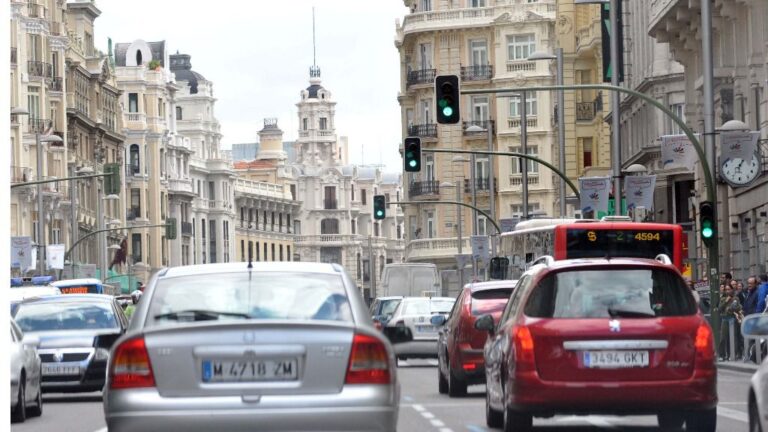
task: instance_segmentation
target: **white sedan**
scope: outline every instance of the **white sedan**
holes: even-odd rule
[[[15,322],[11,319],[11,341],[10,348],[11,370],[11,402],[12,418],[13,422],[23,422],[28,416],[38,416],[42,414],[41,369],[41,360],[36,349],[40,340],[35,336],[24,336],[21,330]]]
[[[754,346],[759,346],[762,352],[762,362],[756,373],[752,377],[748,396],[749,424],[749,432],[768,432],[768,358],[766,358],[766,339],[768,339],[768,315],[763,314],[761,315],[755,314],[747,317],[743,320],[742,327],[742,333],[745,337],[745,339],[749,337],[754,338],[759,337],[764,339],[752,339],[760,342]]]

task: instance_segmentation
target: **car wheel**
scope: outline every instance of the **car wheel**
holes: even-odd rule
[[[504,419],[503,428],[504,432],[528,432],[532,427],[532,415],[530,414],[514,411],[507,407],[504,411]]]
[[[658,423],[660,427],[663,431],[678,431],[682,429],[685,419],[682,415],[665,413],[665,414],[657,414]]]
[[[28,408],[28,413],[29,417],[37,417],[42,415],[43,408],[42,391],[41,387],[38,391],[36,400],[36,404],[32,407]]]
[[[22,374],[19,381],[19,388],[17,398],[17,403],[11,415],[13,423],[14,422],[20,423],[26,421],[26,411],[25,394],[26,380],[24,375]]]
[[[467,391],[467,385],[466,381],[463,381],[456,376],[451,369],[448,365],[448,372],[449,376],[448,383],[449,397],[458,397],[466,395]]]
[[[487,426],[491,428],[498,428],[502,427],[504,423],[504,419],[503,412],[493,409],[490,404],[490,394],[486,389],[486,401],[485,405],[486,421]]]
[[[704,411],[695,411],[688,413],[685,423],[686,423],[686,431],[707,432],[716,432],[717,416],[716,408],[712,408]]]
[[[762,427],[759,420],[759,414],[757,406],[754,397],[750,397],[749,405],[748,409],[749,415],[749,432],[763,432]]]
[[[449,385],[448,382],[442,373],[440,366],[439,364],[437,368],[438,380],[438,390],[440,394],[447,394],[449,389]]]

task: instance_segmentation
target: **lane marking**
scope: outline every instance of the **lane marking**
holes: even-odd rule
[[[484,427],[476,425],[471,424],[467,424],[466,426],[469,431],[472,432],[489,432],[487,431],[489,430]]]
[[[412,397],[408,396],[403,396],[402,398],[404,401],[411,402],[414,400]]]
[[[427,419],[433,419],[435,418],[434,414],[431,413],[427,411],[421,413],[422,416]]]
[[[99,429],[93,432],[108,432],[108,428],[106,427]]]
[[[717,411],[718,416],[720,416],[728,418],[745,423],[748,423],[748,414],[740,411],[724,407],[718,406]]]
[[[463,407],[475,405],[484,406],[484,401],[480,400],[478,401],[468,401],[460,403],[454,403],[448,402],[442,403],[438,402],[434,403],[423,403],[424,406],[431,407]],[[405,404],[401,403],[401,407],[416,406],[411,404]]]
[[[438,431],[441,432],[453,432],[453,430],[449,428],[442,428]]]
[[[445,425],[446,424],[437,419],[432,419],[434,420],[431,420],[432,425],[436,427],[444,427]]]
[[[419,412],[423,412],[427,410],[421,405],[417,404],[413,404],[412,407],[415,410]]]

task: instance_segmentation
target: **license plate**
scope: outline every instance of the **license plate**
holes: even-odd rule
[[[80,367],[78,366],[54,365],[44,364],[42,366],[42,375],[80,375]]]
[[[246,382],[269,381],[285,381],[296,380],[298,376],[298,361],[294,358],[289,359],[272,359],[250,360],[204,360],[202,363],[202,376],[203,382]]]
[[[585,351],[583,355],[584,366],[588,368],[622,368],[645,367],[649,366],[649,356],[648,351]]]
[[[417,325],[416,328],[418,332],[435,332],[435,327],[431,325]]]

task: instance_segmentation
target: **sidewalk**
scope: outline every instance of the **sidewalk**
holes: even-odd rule
[[[759,365],[750,362],[734,361],[718,361],[717,364],[718,369],[728,370],[733,371],[750,373],[751,374],[757,371]]]

